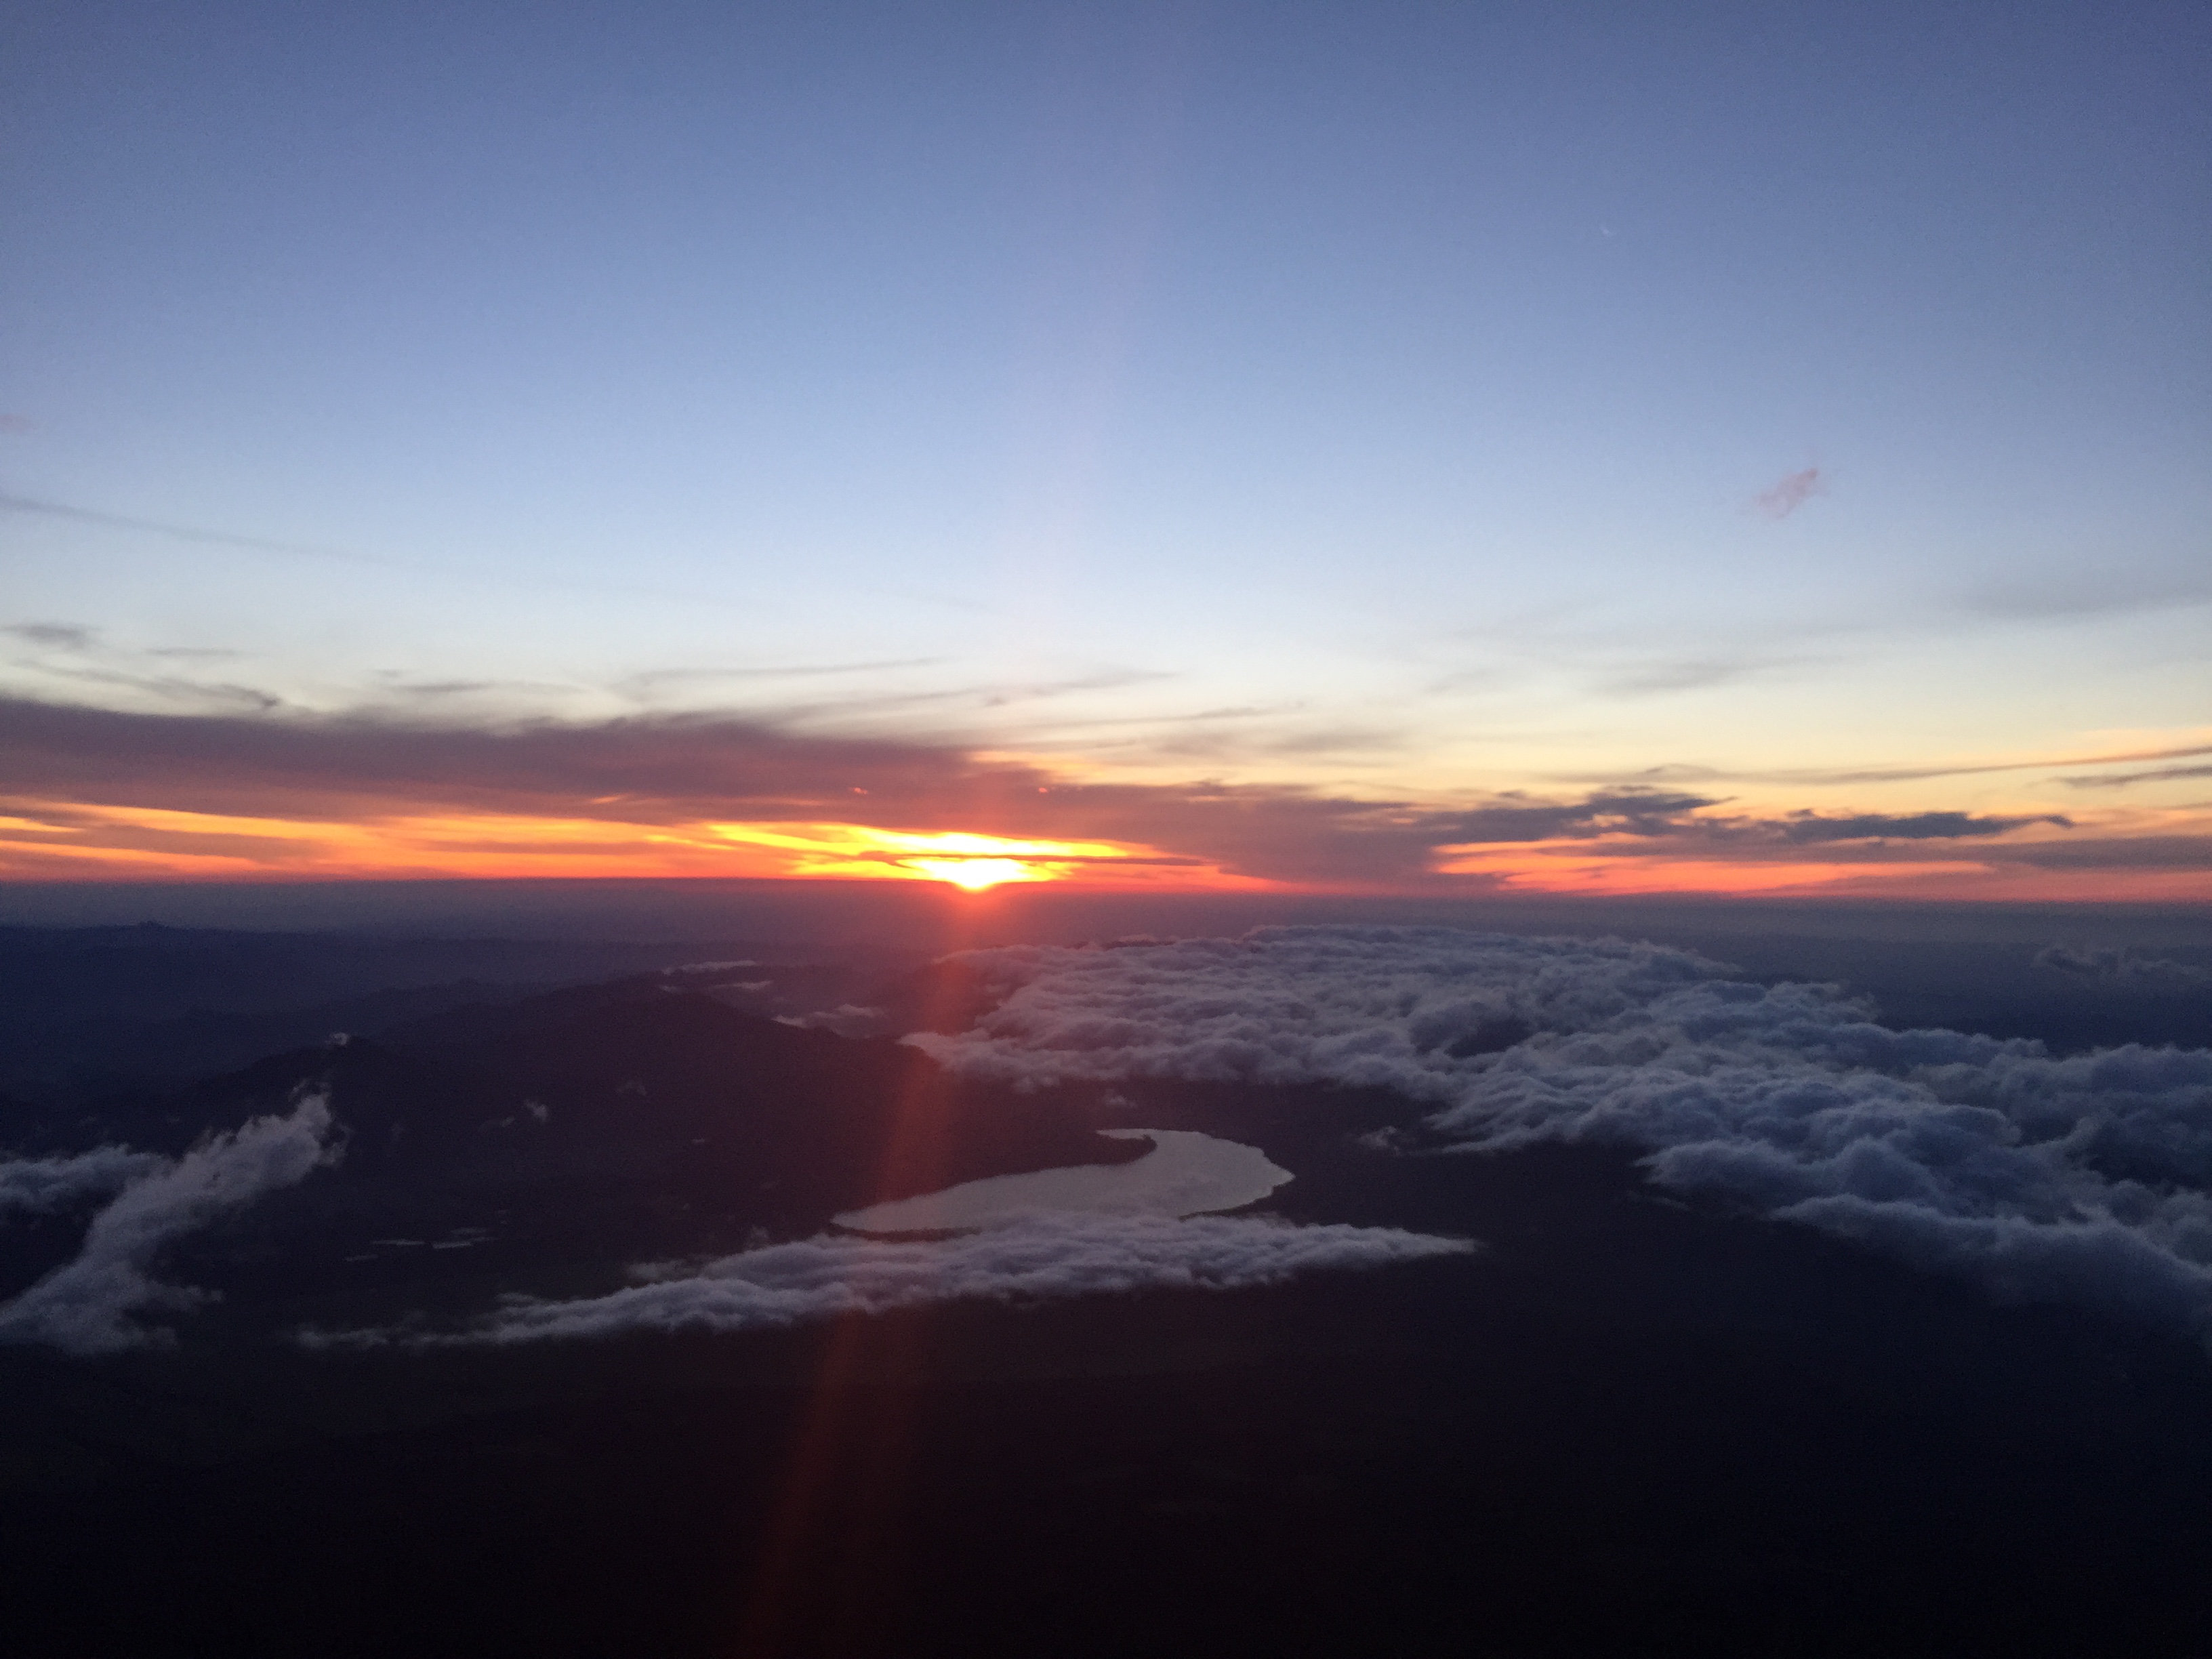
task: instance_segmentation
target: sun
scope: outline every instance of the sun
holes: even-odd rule
[[[939,882],[978,894],[1006,884],[1036,884],[1070,880],[1151,878],[1158,870],[1209,868],[1203,860],[1133,843],[1013,839],[976,832],[897,830],[846,823],[716,823],[700,826],[696,838],[671,829],[655,836],[660,842],[764,850],[782,860],[780,875],[835,878],[884,878]]]
[[[1006,857],[910,859],[903,860],[907,866],[971,892],[981,891],[1006,882],[1034,880],[1037,876],[1024,861]]]

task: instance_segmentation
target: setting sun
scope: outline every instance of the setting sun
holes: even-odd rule
[[[333,811],[249,814],[0,797],[0,877],[9,880],[185,878],[288,878],[730,876],[756,878],[899,879],[948,883],[974,892],[1006,884],[1069,880],[1209,888],[1244,884],[1204,860],[1139,842],[1012,839],[969,832],[915,832],[836,822],[706,822],[631,817],[615,802],[593,802],[602,817],[563,812],[400,811],[353,817],[339,802]]]
[[[981,891],[1007,882],[1030,881],[1042,878],[1042,873],[1018,860],[1002,857],[917,859],[907,860],[907,866],[971,891]]]

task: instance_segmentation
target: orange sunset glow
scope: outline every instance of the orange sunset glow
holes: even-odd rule
[[[664,824],[595,818],[479,814],[404,815],[353,821],[205,813],[152,808],[16,802],[0,804],[0,878],[21,880],[422,877],[719,877],[936,881],[978,893],[1002,884],[1073,881],[1206,888],[1257,885],[1202,861],[1138,844],[1010,838],[965,832],[908,832],[850,823],[702,823]]]
[[[972,831],[913,830],[842,822],[690,821],[667,823],[556,814],[415,811],[352,818],[0,799],[0,878],[21,881],[684,877],[936,882],[975,894],[1008,885],[1061,884],[1161,891],[1308,890],[1343,884],[1255,876],[1225,863],[1137,841],[1012,837]],[[1929,848],[1927,855],[1717,857],[1692,850],[1638,846],[1629,836],[1438,847],[1421,880],[1532,894],[2045,898],[2145,902],[2197,897],[2202,882],[2192,870],[2028,868],[2006,855],[2051,843],[2051,835],[2021,842]]]

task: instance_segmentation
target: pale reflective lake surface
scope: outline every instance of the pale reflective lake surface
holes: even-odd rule
[[[1132,1163],[1113,1166],[1084,1165],[978,1180],[934,1193],[853,1210],[834,1218],[838,1225],[860,1231],[882,1233],[977,1228],[1042,1211],[1183,1216],[1234,1209],[1264,1197],[1293,1177],[1256,1148],[1194,1132],[1131,1128],[1101,1131],[1113,1138],[1151,1139],[1154,1150]]]

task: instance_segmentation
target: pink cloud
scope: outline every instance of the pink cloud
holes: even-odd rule
[[[1826,483],[1818,465],[1789,475],[1754,498],[1754,505],[1762,514],[1777,520],[1787,517],[1813,496],[1826,493]]]

